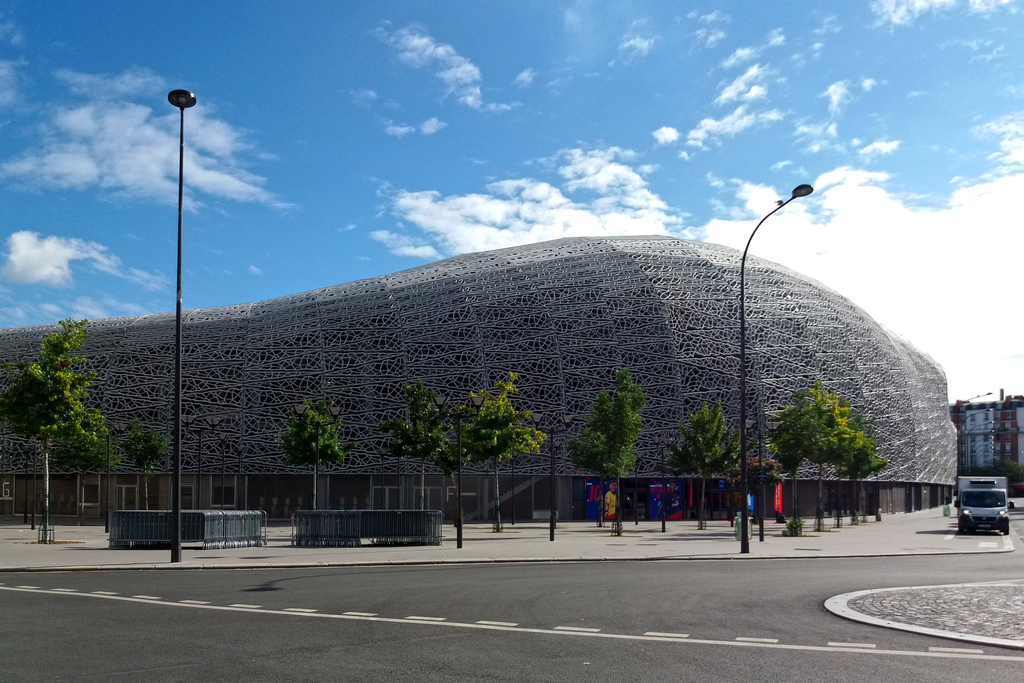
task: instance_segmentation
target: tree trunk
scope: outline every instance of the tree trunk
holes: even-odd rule
[[[143,482],[144,490],[143,492],[144,510],[149,510],[149,499],[148,490],[149,474],[146,472],[143,476]],[[222,502],[223,500],[223,492],[222,494]],[[223,483],[222,485],[222,492],[223,490]]]
[[[421,495],[420,507],[421,511],[426,509],[425,504],[425,458],[421,458],[421,466],[420,489],[420,497]]]
[[[494,480],[495,486],[494,497],[494,507],[493,532],[502,532],[502,523],[500,511],[500,495],[498,469],[498,458],[494,457]]]
[[[798,486],[796,473],[793,473],[791,478],[792,480],[792,517],[794,518],[799,517],[798,491]]]
[[[701,494],[699,502],[698,523],[698,529],[701,530],[706,529],[705,510],[706,479],[702,474],[701,481]]]
[[[43,512],[41,522],[39,538],[40,542],[45,543],[50,543],[52,534],[50,513],[49,480],[49,445],[48,438],[44,438],[42,451],[43,467]]]
[[[819,533],[823,531],[824,518],[823,503],[823,465],[819,464],[816,510],[815,531]]]
[[[78,473],[77,475],[79,487],[79,526],[84,526],[84,504],[85,506],[84,497],[85,489],[84,474]]]

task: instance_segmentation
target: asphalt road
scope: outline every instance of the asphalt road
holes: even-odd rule
[[[821,603],[834,594],[869,588],[999,580],[1024,576],[1024,554],[1009,554],[833,560],[630,562],[266,570],[94,572],[0,575],[0,679],[6,683],[26,681],[588,681],[908,681],[1020,681],[1024,652],[985,647],[980,655],[930,650],[963,648],[963,644],[844,621],[826,612]]]

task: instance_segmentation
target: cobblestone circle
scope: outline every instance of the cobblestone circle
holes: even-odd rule
[[[874,592],[849,600],[847,604],[849,609],[868,616],[900,623],[964,634],[1020,641],[1024,639],[1024,584],[1007,584],[991,585],[966,585],[924,588],[913,588]]]

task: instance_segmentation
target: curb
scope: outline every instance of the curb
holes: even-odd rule
[[[1003,639],[931,628],[873,617],[853,610],[847,605],[850,600],[869,594],[909,590],[918,590],[936,588],[956,588],[982,586],[1014,586],[1018,585],[1006,582],[985,582],[987,583],[914,586],[864,590],[837,595],[825,601],[824,606],[829,612],[846,619],[871,625],[967,643],[994,646],[1019,650],[1024,650],[1024,641],[1007,639]]]
[[[888,557],[941,556],[1003,553],[1013,552],[1015,547],[1011,546],[995,549],[965,551],[885,552],[850,554],[825,554],[801,556],[785,555],[677,555],[658,557],[570,557],[530,558],[512,557],[451,559],[340,561],[231,564],[188,564],[182,563],[114,565],[81,565],[0,567],[0,573],[92,572],[99,571],[147,571],[222,570],[373,567],[457,565],[571,563],[592,562],[660,562],[715,561],[835,560]],[[871,591],[861,591],[858,595]]]

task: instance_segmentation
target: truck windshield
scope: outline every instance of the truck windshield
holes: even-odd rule
[[[962,493],[961,501],[961,505],[969,507],[977,507],[990,508],[1003,507],[1006,503],[1005,492],[998,490],[979,490],[973,491],[967,490]]]

